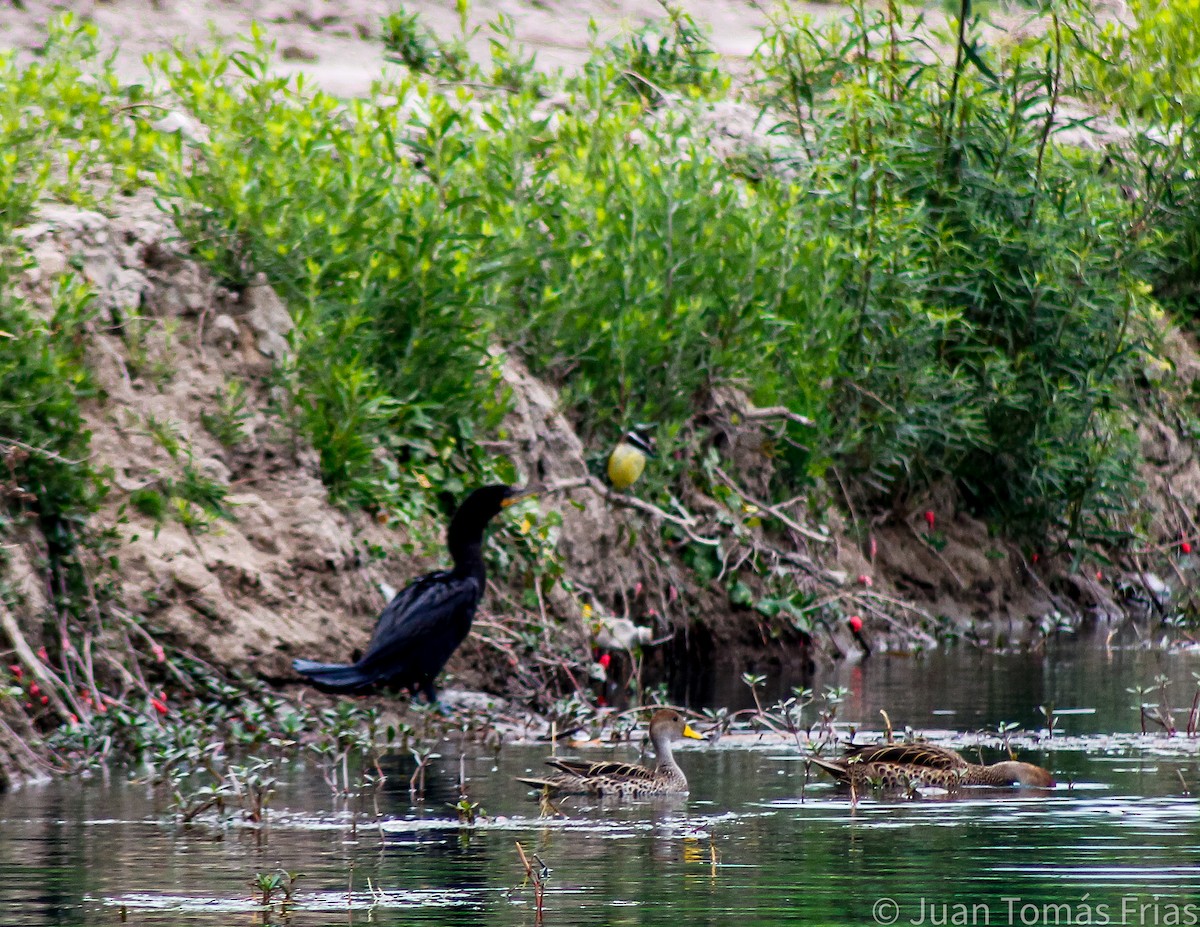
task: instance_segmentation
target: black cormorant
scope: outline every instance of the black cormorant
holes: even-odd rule
[[[380,687],[397,688],[403,687],[424,692],[431,703],[436,701],[435,677],[468,634],[486,583],[486,572],[481,550],[484,530],[493,516],[528,493],[499,483],[476,489],[462,502],[450,522],[446,542],[455,568],[421,576],[395,595],[382,612],[364,655],[353,664],[331,664],[295,659],[292,667],[323,691],[362,694]]]

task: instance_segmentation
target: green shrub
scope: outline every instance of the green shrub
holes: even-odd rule
[[[464,42],[443,42],[426,27],[419,14],[401,9],[384,17],[381,24],[383,42],[388,59],[404,64],[414,72],[426,74],[449,81],[463,80],[470,68],[469,56]]]
[[[562,114],[552,144],[542,154],[523,194],[492,205],[499,251],[513,255],[514,288],[504,306],[506,336],[537,372],[559,382],[584,431],[609,438],[638,422],[656,423],[665,448],[719,385],[739,384],[760,404],[786,403],[796,412],[818,415],[825,399],[821,385],[833,371],[844,328],[844,311],[828,301],[826,242],[812,236],[799,188],[774,179],[758,186],[730,176],[704,145],[702,131],[683,118],[665,119],[652,130],[639,103]]]
[[[1089,53],[1082,58],[1089,83],[1084,93],[1088,101],[1127,134],[1124,143],[1109,146],[1107,167],[1127,191],[1129,202],[1126,218],[1130,249],[1142,257],[1158,293],[1195,319],[1200,288],[1200,197],[1195,178],[1195,166],[1200,157],[1200,77],[1196,65],[1200,57],[1200,3],[1195,0],[1131,0],[1128,17],[1114,18],[1097,25],[1088,21],[1079,38]]]
[[[210,141],[197,153],[176,137],[170,162],[159,175],[162,188],[173,196],[177,223],[199,254],[233,285],[245,285],[253,272],[264,271],[296,317],[295,355],[289,376],[308,434],[321,456],[324,474],[334,492],[366,502],[387,494],[379,451],[391,451],[416,465],[462,439],[492,402],[487,350],[490,328],[480,291],[490,272],[480,263],[469,201],[452,200],[416,166],[403,141],[409,129],[402,109],[384,98],[344,104],[296,79],[269,76],[269,51],[260,39],[251,52],[229,55],[219,52],[165,57],[157,63],[184,107],[207,127]],[[395,90],[409,105],[427,107],[435,124],[428,130],[452,138],[458,116],[428,89],[405,84]]]
[[[81,282],[69,276],[56,283],[49,316],[35,312],[12,291],[14,267],[0,265],[0,455],[5,507],[31,513],[46,537],[53,560],[68,556],[75,548],[77,531],[102,498],[102,484],[88,462],[90,438],[79,404],[96,391],[84,362],[84,327],[91,313],[92,292]]]
[[[913,33],[894,7],[878,13],[858,8],[853,21],[819,29],[793,16],[779,21],[761,51],[766,105],[784,116],[778,128],[796,139],[798,182],[826,197],[848,271],[846,299],[858,315],[837,376],[835,457],[882,496],[901,499],[950,478],[971,509],[1021,533],[1056,526],[1077,537],[1114,528],[1110,515],[1134,475],[1128,387],[1151,309],[1135,263],[1116,229],[1125,204],[1114,184],[1100,176],[1097,163],[1056,145],[1049,117],[1061,103],[1066,70],[1060,24],[1054,19],[1048,35],[986,49],[972,20],[962,22],[953,62],[929,64],[925,44],[897,37]]]
[[[730,81],[719,69],[718,56],[704,32],[689,14],[669,4],[663,4],[667,20],[660,22],[650,21],[640,28],[609,43],[603,55],[593,59],[590,68],[610,64],[616,68],[621,82],[634,95],[657,103],[665,102],[665,92],[675,92],[690,97],[715,96],[729,89]]]
[[[0,136],[5,142],[0,158],[0,247],[12,231],[26,223],[39,196],[47,189],[66,202],[94,205],[98,191],[105,198],[140,187],[153,156],[153,141],[143,125],[144,88],[138,84],[122,85],[110,59],[100,58],[96,28],[89,23],[79,24],[72,14],[65,14],[48,26],[46,43],[33,61],[19,63],[16,51],[0,51]]]

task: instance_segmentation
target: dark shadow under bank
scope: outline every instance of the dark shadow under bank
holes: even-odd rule
[[[671,643],[647,654],[643,676],[645,685],[665,684],[671,701],[696,710],[725,708],[731,711],[755,707],[754,696],[742,676],[747,673],[765,676],[757,692],[765,707],[793,695],[793,688],[811,688],[819,700],[828,689],[838,690],[837,720],[876,729],[884,724],[879,711],[886,710],[898,730],[905,726],[967,730],[993,728],[1001,722],[1016,722],[1026,730],[1046,727],[1048,710],[1058,731],[1076,728],[1073,712],[1088,712],[1088,727],[1120,732],[1139,731],[1138,697],[1115,680],[1137,678],[1146,686],[1159,676],[1167,678],[1167,703],[1181,732],[1197,685],[1191,674],[1196,665],[1197,647],[1166,648],[1139,643],[1131,633],[1129,642],[1106,647],[1107,628],[1095,627],[1077,636],[1059,636],[1041,648],[999,652],[982,650],[962,643],[919,654],[881,653],[831,664],[813,662],[804,647],[779,645],[770,651],[753,653],[714,647],[693,635],[685,644]]]

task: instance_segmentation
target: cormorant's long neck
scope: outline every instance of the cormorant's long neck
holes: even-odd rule
[[[475,576],[482,581],[485,577],[486,573],[482,552],[483,533],[484,527],[467,521],[456,514],[449,527],[447,537],[447,545],[454,564],[454,573],[461,576]]]

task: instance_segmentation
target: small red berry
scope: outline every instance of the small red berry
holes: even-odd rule
[[[936,521],[936,516],[934,510],[926,510],[924,514],[924,518],[928,526],[931,530],[934,528]]]
[[[1038,563],[1039,559],[1039,554],[1037,553],[1033,553],[1032,556],[1032,562],[1034,563]]]
[[[1192,551],[1192,546],[1190,542],[1185,540],[1180,544],[1181,551],[1185,554],[1190,554]]]
[[[72,724],[78,724],[79,720],[78,716],[73,713],[69,716]]]
[[[25,704],[25,708],[28,709],[32,709],[33,707],[33,703],[28,701]]]
[[[865,574],[860,574],[858,577],[858,583],[864,586],[869,587],[873,586],[873,579],[869,575]]]
[[[860,633],[863,626],[863,622],[860,616],[856,615],[853,615],[848,618],[848,624],[851,630],[856,634]]]
[[[49,700],[48,696],[43,695],[40,699],[40,703],[44,706],[48,704]]]
[[[40,659],[44,662],[48,662],[49,658],[45,646],[40,646],[37,652]]]
[[[1095,575],[1097,581],[1102,581],[1103,579],[1103,575],[1101,571],[1097,570]]]
[[[29,692],[31,696],[36,696],[40,694],[40,686],[35,682],[29,686]]]
[[[154,643],[151,648],[156,661],[156,662],[161,663],[165,662],[165,652],[161,645]]]
[[[157,698],[151,698],[151,703],[154,708],[160,715],[168,715],[169,709],[165,702]]]
[[[9,665],[9,669],[14,676],[19,679],[23,676],[23,668],[18,664]]]
[[[611,654],[605,653],[599,657],[598,662],[600,666],[607,670],[611,663]]]

